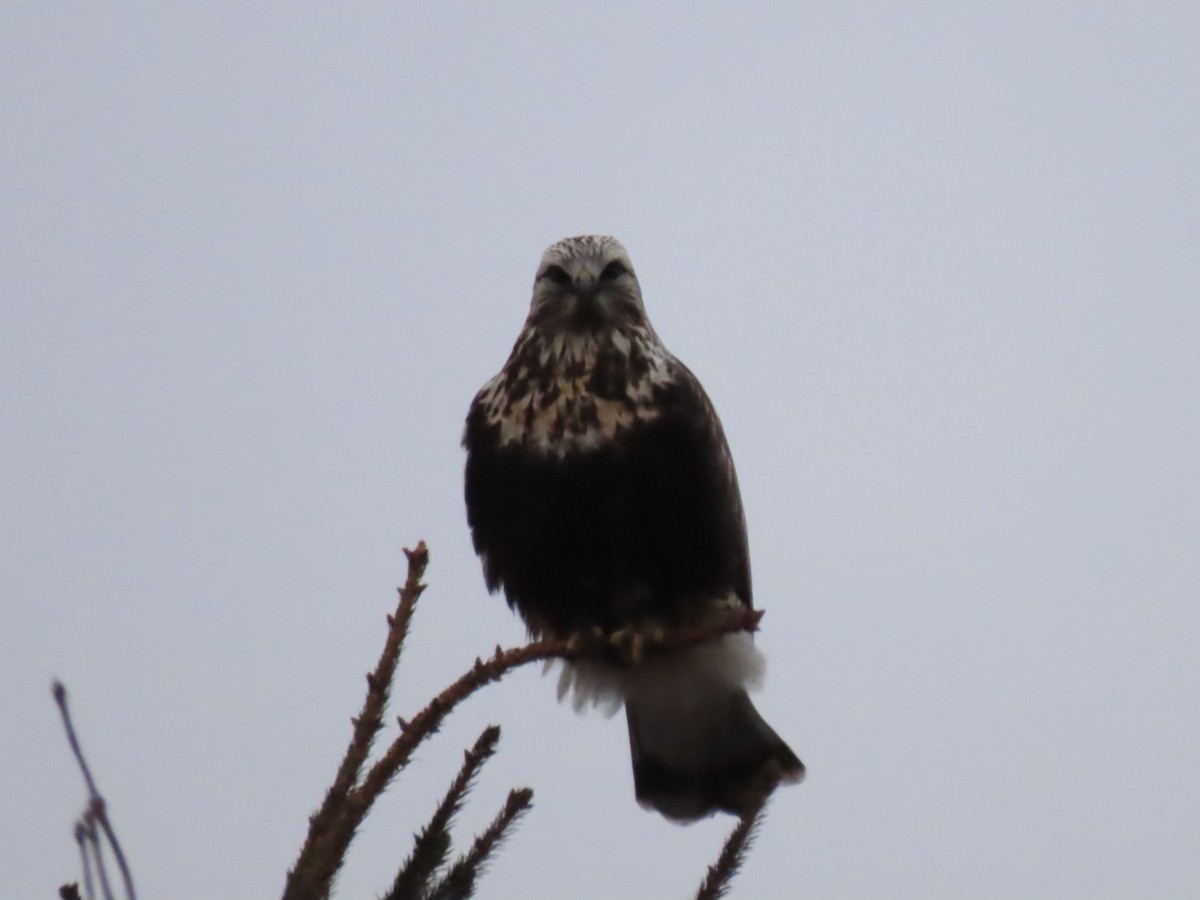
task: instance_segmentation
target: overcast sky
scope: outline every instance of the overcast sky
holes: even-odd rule
[[[0,692],[0,879],[5,897],[49,897],[79,870],[70,828],[85,799],[50,699],[50,679],[61,677],[144,896],[189,900],[276,896],[344,746],[404,570],[401,548],[427,538],[433,558],[392,711],[409,716],[479,654],[523,640],[521,624],[483,585],[462,512],[460,429],[471,396],[502,364],[524,318],[539,253],[565,234],[612,232],[630,249],[657,332],[705,383],[725,423],[742,484],[769,672],[758,706],[809,766],[808,781],[778,794],[734,897],[1196,897],[1200,879],[1200,5],[1042,2],[1033,3],[523,4],[4,4],[0,9]],[[489,820],[512,785],[534,786],[536,806],[483,881],[483,897],[688,897],[734,821],[676,827],[635,805],[623,717],[579,716],[554,700],[554,679],[529,669],[462,706],[380,805],[351,851],[339,896],[376,897],[482,727],[500,722],[504,737],[459,827],[462,844]]]

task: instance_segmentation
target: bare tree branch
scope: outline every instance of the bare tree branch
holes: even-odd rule
[[[87,900],[94,900],[95,895],[91,867],[91,858],[88,843],[88,830],[82,821],[77,821],[74,830],[74,834],[81,858],[81,868],[83,873],[85,890]]]
[[[88,826],[88,838],[92,847],[97,868],[106,900],[112,896],[103,866],[103,857],[101,845],[95,830],[97,823],[103,832],[120,870],[128,900],[136,900],[132,876],[119,841],[107,815],[106,803],[99,791],[83,753],[71,719],[66,690],[61,682],[55,681],[52,687],[53,696],[59,708],[68,740],[84,778],[89,793],[89,805],[84,817],[84,824]]]
[[[100,888],[103,900],[115,900],[109,878],[97,827],[94,819],[89,812],[84,814],[80,821],[84,829],[84,833],[86,838],[85,849],[92,862]]]

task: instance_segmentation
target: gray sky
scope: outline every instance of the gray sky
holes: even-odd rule
[[[725,422],[744,492],[769,676],[758,705],[810,767],[807,783],[777,796],[736,897],[1185,897],[1200,890],[1200,475],[1200,6],[1182,3],[879,4],[482,5],[6,4],[0,12],[0,411],[5,446],[0,482],[0,874],[7,897],[45,897],[78,870],[70,829],[84,796],[48,696],[52,676],[68,682],[84,738],[146,898],[246,898],[276,895],[340,755],[404,571],[400,548],[426,537],[434,557],[393,711],[409,715],[480,653],[524,637],[502,600],[486,595],[462,514],[460,428],[471,395],[501,365],[522,322],[541,249],[566,234],[612,232],[631,250],[658,333],[703,379]],[[527,670],[463,706],[369,820],[340,883],[343,898],[381,891],[478,731],[498,721],[505,733],[459,830],[464,841],[493,815],[510,785],[533,785],[536,807],[484,880],[485,897],[673,898],[693,891],[733,820],[677,828],[634,805],[624,723],[555,704],[553,679]]]

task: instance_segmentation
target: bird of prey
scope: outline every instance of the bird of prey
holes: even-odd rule
[[[695,376],[663,346],[647,318],[634,268],[623,245],[610,236],[581,236],[563,239],[546,249],[536,274],[529,314],[503,369],[482,387],[470,407],[463,440],[466,450],[465,495],[469,525],[489,591],[502,591],[536,638],[595,634],[645,634],[704,625],[738,604],[753,605],[744,514],[730,452],[714,407]],[[802,779],[804,765],[753,707],[746,690],[761,680],[764,661],[748,633],[739,632],[687,650],[648,654],[637,664],[566,663],[559,695],[570,689],[577,709],[588,703],[626,709],[637,801],[677,822],[693,821],[721,810],[743,815],[754,809],[777,783]]]

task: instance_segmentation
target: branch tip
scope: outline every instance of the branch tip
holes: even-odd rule
[[[420,540],[415,548],[403,548],[403,552],[407,560],[411,566],[423,568],[427,565],[429,557],[428,549],[424,540]]]
[[[770,797],[769,793],[757,807],[742,817],[738,824],[728,836],[716,861],[709,868],[696,896],[696,900],[718,900],[726,895],[734,877],[742,867],[762,819],[766,804]]]

